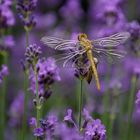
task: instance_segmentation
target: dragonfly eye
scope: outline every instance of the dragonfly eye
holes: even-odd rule
[[[87,35],[83,33],[78,35],[78,40],[80,41],[84,38],[88,39],[87,38]]]

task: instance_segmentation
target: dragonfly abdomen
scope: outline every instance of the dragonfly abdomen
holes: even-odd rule
[[[87,51],[87,56],[91,64],[92,70],[95,78],[97,89],[100,90],[100,84],[98,74],[95,63],[93,57],[92,51],[90,50]]]

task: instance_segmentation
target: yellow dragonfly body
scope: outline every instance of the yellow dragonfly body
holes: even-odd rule
[[[41,39],[42,42],[49,47],[50,47],[57,50],[64,51],[69,50],[73,50],[72,52],[66,53],[64,57],[62,57],[62,60],[65,60],[63,64],[63,67],[65,67],[70,60],[77,56],[82,55],[83,55],[85,52],[89,61],[95,78],[97,89],[100,90],[100,85],[98,73],[96,68],[96,64],[94,58],[95,58],[95,54],[98,56],[104,55],[106,56],[110,56],[114,57],[121,58],[124,56],[124,52],[120,51],[117,50],[116,47],[117,46],[124,43],[130,36],[131,35],[127,32],[121,32],[110,36],[93,40],[89,40],[86,34],[80,34],[78,35],[78,39],[74,40],[65,40],[60,38],[54,37],[48,37],[46,36],[42,38]]]
[[[92,70],[94,74],[97,87],[98,90],[100,90],[100,85],[99,78],[96,67],[95,63],[93,58],[94,58],[92,51],[92,50],[94,46],[93,46],[91,41],[89,40],[88,39],[86,34],[79,34],[78,39],[79,40],[81,45],[85,48],[87,55],[88,58],[90,62]]]

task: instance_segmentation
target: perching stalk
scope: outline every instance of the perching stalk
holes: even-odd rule
[[[80,83],[80,89],[79,102],[79,130],[81,130],[81,119],[82,115],[83,101],[83,80],[81,78]]]

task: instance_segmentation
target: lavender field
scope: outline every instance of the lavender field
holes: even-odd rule
[[[140,7],[140,0],[0,0],[0,140],[140,140]]]

